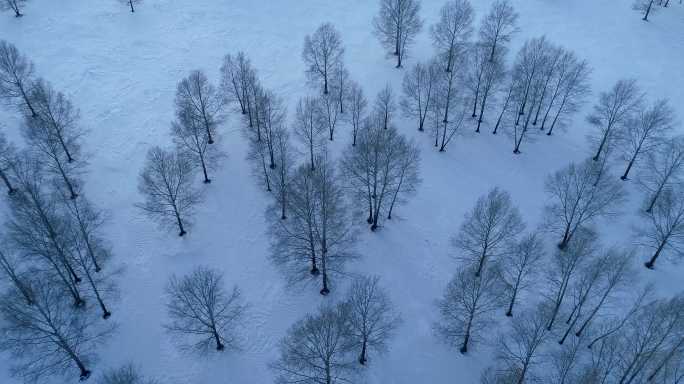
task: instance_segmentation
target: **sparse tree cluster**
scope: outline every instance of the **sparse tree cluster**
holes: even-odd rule
[[[344,300],[336,305],[322,305],[316,314],[309,314],[303,319],[295,323],[281,341],[279,347],[279,358],[270,365],[276,376],[276,383],[319,383],[352,382],[359,372],[359,366],[367,364],[369,351],[383,352],[401,320],[384,290],[380,285],[378,277],[359,277],[352,285]]]
[[[80,127],[78,109],[69,98],[46,81],[34,76],[33,64],[12,45],[0,40],[0,98],[17,108],[22,118],[21,132],[26,142],[25,148],[18,148],[0,133],[0,177],[9,193],[6,201],[7,213],[0,248],[0,273],[3,298],[0,302],[0,331],[3,335],[0,345],[0,350],[7,351],[12,358],[11,373],[26,382],[53,381],[49,377],[76,374],[84,381],[91,375],[92,363],[98,347],[114,329],[114,325],[97,318],[110,319],[117,293],[116,276],[119,270],[113,262],[111,250],[104,236],[105,213],[83,195],[81,175],[85,172],[86,161],[80,148],[85,130]]]

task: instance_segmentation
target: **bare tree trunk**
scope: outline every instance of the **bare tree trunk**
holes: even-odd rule
[[[0,170],[0,178],[2,179],[6,186],[8,190],[8,194],[11,195],[15,193],[17,191],[16,190],[11,184],[10,180],[2,170]]]
[[[648,262],[645,263],[646,268],[651,269],[655,268],[654,267],[655,263],[666,244],[668,239],[666,238],[662,240],[657,249],[655,253]]]

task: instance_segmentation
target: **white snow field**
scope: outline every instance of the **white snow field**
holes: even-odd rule
[[[347,285],[339,279],[326,299],[314,287],[288,288],[282,275],[268,260],[269,242],[263,213],[271,198],[257,185],[246,159],[246,140],[241,136],[238,116],[234,113],[220,128],[218,143],[228,155],[215,175],[188,236],[179,239],[174,231],[163,231],[132,206],[143,199],[137,191],[138,173],[150,145],[170,145],[169,127],[174,114],[175,83],[194,69],[204,69],[216,85],[223,56],[243,50],[249,55],[264,85],[287,99],[291,118],[298,98],[313,92],[306,84],[301,52],[304,36],[328,20],[341,32],[346,50],[344,61],[370,100],[388,81],[399,96],[404,70],[396,70],[372,32],[371,21],[378,8],[376,0],[145,0],[133,13],[115,0],[30,0],[25,9],[25,17],[16,19],[9,13],[0,13],[0,37],[14,44],[36,64],[36,72],[67,94],[80,109],[82,126],[89,130],[83,146],[90,156],[84,194],[111,213],[106,233],[117,261],[126,268],[120,279],[121,297],[111,308],[119,330],[102,348],[92,368],[95,378],[104,370],[132,361],[146,374],[165,384],[262,384],[274,382],[267,365],[277,357],[277,344],[290,325],[324,301],[337,300]],[[546,35],[550,41],[575,51],[592,65],[592,95],[566,131],[524,143],[521,155],[514,155],[511,137],[490,134],[488,125],[478,136],[470,123],[442,154],[430,145],[430,135],[417,132],[415,122],[402,118],[397,121],[399,130],[418,141],[422,155],[421,174],[423,181],[416,196],[375,234],[363,227],[356,248],[362,259],[349,265],[349,271],[378,274],[404,320],[384,356],[373,355],[359,381],[373,384],[474,383],[493,357],[492,348],[479,343],[466,356],[440,342],[431,329],[437,315],[435,304],[458,266],[448,242],[479,195],[496,185],[509,191],[532,230],[538,225],[546,199],[543,186],[545,176],[572,161],[588,157],[586,112],[598,95],[623,77],[635,77],[651,99],[668,97],[684,120],[684,7],[675,2],[645,23],[627,0],[516,0],[520,30],[511,44],[511,57],[527,38]],[[199,264],[223,270],[228,285],[238,284],[250,306],[238,350],[199,356],[180,352],[161,327],[165,317],[163,290],[169,275],[186,273]],[[632,245],[632,227],[640,223],[636,211],[642,195],[634,181],[627,181],[630,198],[619,218],[596,223],[605,244]],[[684,289],[684,268],[662,259],[654,272],[641,267],[645,254],[638,251],[638,285],[654,280],[662,296]],[[433,55],[427,27],[436,21],[443,0],[422,0],[422,12],[426,24],[405,62],[405,68]],[[11,140],[23,145],[16,110],[0,108],[0,124]],[[9,356],[0,354],[0,384],[19,383],[8,376]],[[336,153],[349,144],[350,127],[343,125],[333,145]],[[478,22],[493,0],[472,0]],[[619,173],[626,164],[618,163],[612,171]],[[548,237],[549,250],[557,239]],[[64,382],[76,382],[76,373]],[[62,383],[58,377],[47,382]]]

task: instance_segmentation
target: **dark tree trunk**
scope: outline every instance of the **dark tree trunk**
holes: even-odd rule
[[[650,13],[654,0],[651,0],[642,19],[642,20],[647,21],[648,21],[648,17]]]
[[[627,180],[628,176],[629,173],[635,161],[637,154],[635,153],[628,164],[628,165],[624,173],[620,178],[622,181]]]
[[[2,170],[0,170],[0,178],[2,179],[6,186],[8,190],[8,194],[11,195],[15,193],[17,191],[16,190],[11,184],[10,180]]]
[[[364,366],[367,361],[366,357],[367,347],[367,341],[365,337],[364,338],[362,342],[362,350],[359,359],[359,363]]]
[[[651,258],[651,259],[644,264],[646,268],[651,269],[653,269],[656,261],[660,255],[667,242],[667,239],[664,239],[659,245],[655,253]]]

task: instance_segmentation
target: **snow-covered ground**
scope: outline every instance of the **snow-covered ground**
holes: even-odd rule
[[[395,69],[372,33],[371,20],[378,8],[374,0],[230,0],[147,0],[133,14],[114,0],[31,0],[22,19],[0,14],[0,38],[10,41],[35,62],[37,72],[67,94],[81,110],[81,125],[89,130],[84,146],[90,156],[85,188],[89,198],[112,214],[106,231],[117,261],[127,268],[120,279],[121,297],[113,308],[113,319],[120,324],[116,335],[101,350],[94,372],[133,360],[145,373],[169,384],[236,383],[271,383],[273,378],[266,365],[277,356],[277,343],[291,324],[325,300],[333,300],[344,288],[336,285],[331,298],[322,298],[315,289],[287,289],[282,276],[269,261],[264,210],[270,198],[257,187],[245,159],[246,147],[236,115],[221,126],[219,143],[228,155],[216,175],[187,238],[160,230],[132,206],[142,198],[137,191],[137,176],[149,146],[170,144],[169,132],[176,82],[193,69],[204,69],[216,84],[223,55],[244,50],[257,68],[262,82],[287,100],[291,117],[298,97],[307,94],[301,51],[304,36],[326,21],[334,23],[342,35],[346,49],[345,60],[352,77],[360,83],[369,99],[388,81],[399,95],[403,71]],[[469,126],[442,154],[434,151],[427,136],[416,131],[414,121],[399,120],[400,131],[420,141],[423,183],[416,197],[396,211],[396,218],[375,234],[363,231],[356,248],[363,257],[349,269],[380,275],[404,320],[386,355],[373,357],[365,375],[368,383],[473,383],[491,359],[491,349],[480,344],[467,357],[440,343],[430,328],[436,319],[435,302],[457,267],[448,241],[477,197],[496,184],[509,191],[532,229],[538,224],[546,198],[543,189],[544,175],[587,155],[585,111],[578,113],[567,131],[526,143],[520,156],[513,155],[511,139],[504,135],[474,134]],[[591,105],[598,94],[623,77],[635,77],[651,98],[668,97],[684,120],[684,33],[684,7],[675,4],[644,22],[631,8],[631,0],[515,0],[521,30],[512,43],[512,53],[526,38],[545,35],[553,42],[574,50],[593,66]],[[228,283],[240,286],[250,307],[240,351],[198,357],[180,353],[160,327],[165,319],[163,287],[171,273],[181,274],[198,265],[209,265],[224,271]],[[620,219],[597,223],[606,244],[631,244],[631,227],[639,224],[635,211],[641,196],[634,183],[629,181],[630,201]],[[662,294],[683,289],[683,269],[663,259],[656,272],[638,269],[642,281],[655,280]],[[427,24],[405,63],[406,67],[433,54],[426,27],[434,22],[443,0],[423,0],[422,16]],[[20,144],[19,120],[14,110],[0,109],[0,124],[11,139]],[[7,374],[8,358],[0,355],[0,383],[15,384]],[[479,19],[488,9],[492,0],[472,0]],[[349,127],[341,127],[335,147],[348,146]]]

